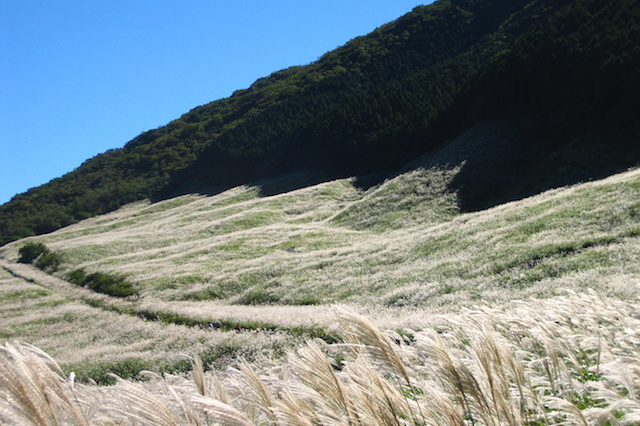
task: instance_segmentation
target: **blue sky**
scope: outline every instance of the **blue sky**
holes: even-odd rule
[[[58,177],[78,167],[83,161],[109,149],[118,148],[142,132],[166,124],[194,107],[228,96],[235,90],[245,88],[257,79],[283,68],[311,63],[323,54],[408,12],[414,7],[432,1],[388,0],[251,0],[0,0],[0,204],[7,202],[14,195]]]

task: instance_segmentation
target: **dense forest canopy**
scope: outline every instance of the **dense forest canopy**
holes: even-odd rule
[[[121,148],[90,158],[73,172],[17,196],[0,208],[0,244],[25,236],[49,232],[85,218],[108,212],[132,201],[190,191],[214,190],[296,170],[311,170],[326,178],[392,170],[441,145],[481,121],[506,119],[528,134],[542,161],[552,150],[588,133],[612,135],[609,149],[624,152],[624,161],[609,167],[621,167],[636,163],[640,86],[640,13],[635,0],[443,0],[417,8],[402,17],[321,56],[315,63],[280,70],[227,98],[197,107],[165,126],[141,134]]]

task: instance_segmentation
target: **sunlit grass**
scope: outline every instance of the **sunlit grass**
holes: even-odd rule
[[[267,356],[237,363],[233,369],[204,371],[209,360],[195,356],[182,366],[184,374],[143,373],[144,380],[134,382],[105,374],[107,368],[126,377],[150,364],[142,357],[93,367],[92,376],[115,380],[110,387],[76,383],[63,377],[64,373],[50,357],[33,347],[5,344],[0,350],[0,420],[28,424],[168,424],[293,425],[310,424],[353,425],[403,424],[412,425],[637,425],[640,411],[636,393],[640,383],[637,366],[640,320],[638,303],[619,302],[596,294],[570,294],[545,300],[513,301],[509,307],[486,307],[428,318],[428,325],[421,329],[380,330],[366,318],[343,309],[333,310],[340,345],[308,340],[282,357]],[[216,354],[233,353],[239,348],[228,344]]]
[[[0,306],[10,319],[0,326],[1,339],[27,341],[47,350],[63,364],[102,377],[110,365],[123,371],[152,368],[159,372],[185,368],[177,354],[186,352],[204,354],[213,366],[217,357],[278,352],[307,336],[329,336],[333,319],[330,305],[340,303],[369,316],[378,327],[400,329],[425,327],[435,313],[447,313],[485,303],[504,305],[514,299],[553,298],[572,290],[596,289],[604,295],[629,300],[637,300],[636,283],[640,277],[640,171],[635,170],[600,181],[556,190],[477,213],[457,214],[456,195],[445,190],[456,171],[417,169],[364,191],[356,187],[351,179],[338,180],[274,196],[261,196],[258,187],[239,187],[217,195],[188,195],[156,203],[138,202],[47,235],[29,238],[63,254],[63,262],[55,277],[16,262],[23,240],[4,246],[0,253],[2,265],[19,277],[3,272],[0,281]],[[119,301],[72,285],[58,278],[75,269],[122,275],[133,284],[140,295]]]
[[[207,295],[233,303],[330,303],[339,301],[393,304],[403,287],[417,293],[411,302],[425,306],[441,304],[428,283],[435,282],[449,294],[458,288],[477,293],[482,299],[493,298],[501,287],[505,289],[506,299],[532,290],[541,295],[543,282],[592,271],[602,274],[623,264],[630,275],[638,272],[637,242],[640,231],[637,170],[602,181],[551,191],[539,196],[476,213],[456,215],[456,196],[445,189],[457,170],[418,169],[396,177],[366,191],[358,190],[348,178],[274,196],[260,197],[257,188],[237,188],[215,196],[189,195],[153,204],[134,203],[114,213],[85,221],[37,239],[66,255],[60,275],[76,268],[124,275],[139,285],[145,296],[173,301],[189,294],[201,299]],[[4,256],[12,259],[20,243],[5,246]],[[473,302],[468,295],[458,294],[460,303]]]

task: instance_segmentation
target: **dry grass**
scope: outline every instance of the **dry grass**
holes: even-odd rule
[[[212,197],[189,195],[153,204],[138,202],[110,214],[88,220],[36,239],[66,255],[60,276],[75,268],[125,275],[139,286],[143,299],[152,305],[161,302],[213,302],[211,312],[221,305],[318,305],[336,303],[371,304],[392,307],[417,306],[424,308],[472,306],[483,300],[501,302],[516,298],[552,296],[559,281],[562,288],[590,288],[621,297],[629,296],[614,281],[628,281],[640,275],[640,228],[637,221],[640,214],[640,171],[636,170],[601,181],[551,191],[538,196],[473,214],[455,215],[455,194],[446,193],[446,183],[455,177],[456,170],[416,170],[399,176],[363,193],[347,178],[274,196],[258,197],[256,188],[237,188]],[[5,260],[14,261],[22,241],[2,247],[0,254]]]
[[[630,171],[604,180],[551,191],[538,196],[472,214],[455,215],[455,194],[446,193],[446,186],[458,169],[415,169],[364,192],[348,178],[273,196],[260,198],[258,188],[240,187],[212,197],[191,195],[156,203],[140,202],[35,239],[64,254],[64,262],[56,277],[15,262],[21,241],[0,248],[0,267],[17,275],[0,271],[0,308],[7,314],[0,328],[0,340],[24,340],[45,349],[66,368],[99,364],[102,374],[114,364],[120,372],[133,359],[141,367],[161,371],[185,364],[178,355],[185,352],[202,355],[209,366],[216,358],[281,350],[303,334],[323,335],[335,321],[330,306],[337,301],[383,329],[425,328],[436,313],[445,313],[487,302],[506,307],[512,299],[547,298],[562,295],[565,289],[581,291],[591,288],[607,296],[630,300],[637,298],[635,284],[640,278],[640,170]],[[91,272],[125,273],[139,288],[141,297],[119,300],[76,287],[59,278],[79,266]],[[146,321],[134,312],[167,322]],[[208,325],[224,325],[220,330],[208,331]],[[264,328],[285,333],[258,331]],[[243,333],[229,331],[237,326]]]
[[[157,203],[140,202],[35,239],[66,256],[57,277],[15,262],[21,241],[0,248],[0,341],[26,341],[47,351],[68,372],[73,369],[80,377],[102,377],[110,370],[127,377],[147,368],[146,381],[120,380],[112,387],[75,383],[64,377],[50,358],[32,347],[6,343],[3,347],[0,422],[43,424],[331,424],[449,425],[514,424],[640,424],[638,285],[640,278],[640,169],[603,180],[556,190],[481,212],[456,216],[455,195],[445,190],[458,169],[444,170],[416,169],[363,192],[348,178],[274,196],[260,197],[257,188],[240,187],[212,197],[190,195]],[[125,273],[141,290],[138,298],[117,299],[82,289],[63,280],[65,272],[81,267],[91,272]],[[316,331],[340,333],[340,345],[301,338]],[[190,368],[184,354],[193,355],[191,377],[177,374]],[[226,371],[203,370],[234,365]],[[226,329],[206,325],[227,324]],[[230,332],[228,324],[241,328]]]
[[[10,275],[5,269],[0,269],[0,310],[4,315],[0,329],[0,338],[4,341],[27,341],[42,348],[57,359],[65,369],[81,368],[80,375],[92,377],[98,375],[104,377],[107,371],[130,370],[127,374],[136,374],[135,369],[145,368],[157,370],[183,368],[185,354],[227,353],[231,359],[236,355],[250,356],[254,353],[270,352],[275,348],[291,345],[290,339],[282,333],[235,332],[203,329],[151,321],[134,314],[123,314],[110,310],[119,307],[123,309],[133,307],[128,304],[76,288],[70,284],[23,265],[15,265],[21,273],[26,274],[32,282]],[[91,306],[96,302],[104,303],[105,309]]]
[[[242,363],[238,369],[204,372],[201,363],[194,358],[192,377],[148,374],[148,381],[133,383],[122,379],[113,387],[82,386],[62,377],[53,360],[33,347],[3,345],[0,375],[0,421],[30,424],[214,424],[237,425],[261,424],[288,425],[545,425],[549,424],[636,425],[640,414],[640,365],[638,361],[640,342],[640,304],[617,301],[591,293],[536,301],[516,302],[511,309],[484,308],[431,318],[432,324],[428,329],[383,333],[360,315],[341,310],[336,313],[344,343],[335,346],[309,341],[280,361],[265,359],[255,364]]]

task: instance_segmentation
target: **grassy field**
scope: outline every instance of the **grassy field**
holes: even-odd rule
[[[420,330],[405,329],[384,333],[364,317],[342,309],[334,310],[341,345],[309,340],[279,359],[274,356],[238,362],[235,369],[204,371],[201,358],[191,358],[191,375],[141,373],[136,382],[117,378],[114,387],[75,383],[73,375],[66,379],[54,360],[34,347],[6,343],[0,347],[0,420],[12,424],[48,424],[251,425],[544,425],[637,425],[640,419],[638,348],[640,344],[640,304],[617,301],[591,293],[514,303],[509,309],[484,308],[463,310],[458,314],[431,316],[428,326]]]
[[[188,195],[156,203],[139,202],[46,235],[18,241],[0,248],[0,306],[5,317],[0,328],[0,340],[32,343],[57,359],[66,374],[74,370],[79,378],[113,383],[109,370],[126,379],[145,369],[165,374],[146,389],[174,413],[179,400],[202,415],[211,404],[192,401],[193,382],[180,379],[180,398],[167,403],[168,373],[191,371],[194,354],[204,361],[208,386],[199,396],[218,399],[241,410],[246,421],[281,423],[295,405],[310,418],[293,424],[315,424],[312,415],[321,416],[321,423],[367,424],[363,402],[313,399],[313,392],[327,394],[328,390],[314,389],[301,364],[289,359],[308,356],[338,368],[339,382],[354,395],[370,379],[389,394],[365,396],[393,401],[391,413],[411,424],[580,424],[574,406],[588,425],[601,418],[603,424],[635,424],[640,370],[627,358],[637,356],[638,287],[640,283],[640,170],[634,170],[602,180],[554,190],[477,213],[459,214],[456,194],[446,190],[459,169],[417,168],[364,191],[351,179],[342,179],[272,196],[262,196],[260,187],[238,187],[214,196]],[[388,386],[390,355],[375,351],[362,358],[333,343],[350,338],[345,330],[358,321],[357,314],[366,316],[374,329],[395,330],[388,350],[401,355],[395,366],[400,381]],[[66,282],[67,273],[77,269],[123,275],[135,286],[138,296],[116,299]],[[62,256],[61,267],[52,275],[18,262],[18,250],[27,242],[41,242]],[[250,393],[261,389],[248,370],[215,379],[235,390],[225,395],[211,383],[221,368],[236,364],[238,356],[246,358],[266,382],[262,398],[270,397],[271,405]],[[489,409],[466,389],[454,386],[446,362],[468,369],[480,390],[496,406]],[[490,357],[482,345],[496,338],[515,371],[490,373],[481,357]],[[20,359],[29,349],[11,350],[4,348],[6,359]],[[628,369],[628,379],[618,379],[612,365]],[[86,388],[87,399],[99,398],[100,388]],[[439,359],[437,348],[446,348],[452,359]],[[429,412],[426,399],[443,403]],[[527,372],[528,384],[518,381],[519,371]],[[357,335],[359,345],[368,338],[364,332]],[[338,313],[336,303],[351,314]],[[288,352],[302,346],[302,355]],[[373,420],[384,423],[386,413]]]
[[[531,296],[553,296],[556,287],[580,289],[589,286],[607,292],[625,292],[615,283],[638,272],[638,242],[640,209],[638,171],[631,172],[602,181],[557,190],[478,213],[456,215],[456,196],[446,192],[446,183],[452,179],[456,171],[419,169],[399,176],[365,192],[358,190],[348,178],[270,197],[259,197],[259,188],[239,187],[216,196],[189,195],[153,204],[144,201],[34,239],[63,254],[64,261],[58,277],[78,268],[126,275],[141,292],[140,303],[171,302],[171,306],[188,305],[194,301],[228,305],[323,305],[337,302],[389,306],[409,305],[431,308],[453,303],[457,306],[483,301],[493,302]],[[21,241],[2,247],[0,255],[8,261],[16,261]]]

